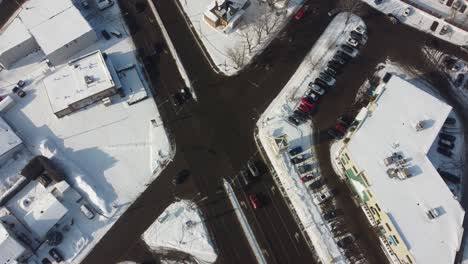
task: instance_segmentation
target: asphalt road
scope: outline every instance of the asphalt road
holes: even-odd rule
[[[200,102],[188,104],[181,109],[176,109],[167,101],[169,94],[182,87],[182,82],[170,54],[153,55],[163,41],[148,7],[140,14],[133,6],[134,1],[121,1],[121,6],[130,13],[126,16],[153,86],[155,97],[172,138],[176,143],[177,152],[173,162],[168,167],[117,222],[86,259],[83,263],[112,263],[129,259],[141,262],[154,262],[158,261],[144,247],[139,238],[144,231],[171,202],[178,198],[194,199],[204,212],[207,225],[214,238],[219,254],[218,263],[254,263],[254,259],[225,195],[220,189],[222,177],[233,180],[249,158],[259,159],[253,139],[253,131],[256,120],[289,79],[307,53],[331,20],[325,13],[333,7],[333,1],[308,1],[318,10],[318,15],[308,15],[300,22],[293,20],[284,28],[285,36],[276,39],[244,72],[229,78],[217,75],[210,68],[173,1],[154,1],[157,7],[197,93]],[[419,67],[423,62],[420,50],[424,44],[436,45],[443,50],[459,53],[456,48],[405,26],[390,24],[384,16],[369,10],[362,15],[369,28],[369,40],[360,57],[348,66],[338,80],[336,88],[324,97],[314,120],[317,138],[317,148],[323,174],[327,176],[329,184],[339,189],[338,205],[343,208],[345,221],[350,232],[357,234],[359,246],[371,263],[386,263],[374,236],[361,212],[348,198],[348,190],[331,170],[329,156],[330,141],[325,132],[339,114],[353,109],[354,96],[360,85],[373,74],[376,65],[388,58],[410,67]],[[256,236],[270,263],[314,263],[313,254],[306,246],[302,238],[296,240],[295,235],[299,230],[279,193],[275,190],[271,175],[265,174],[249,189],[245,190],[236,184],[235,189],[238,196],[247,204],[245,193],[260,192],[268,204],[256,212],[246,206],[245,211]],[[192,174],[188,182],[176,188],[171,183],[172,178],[181,168],[188,168]],[[265,69],[266,64],[270,65],[269,70]]]

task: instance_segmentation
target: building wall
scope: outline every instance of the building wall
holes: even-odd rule
[[[46,56],[52,64],[55,65],[61,64],[67,61],[71,56],[84,49],[88,47],[92,44],[97,41],[97,36],[94,30],[90,30],[90,31],[67,44],[51,53]]]
[[[8,69],[16,62],[20,59],[35,51],[39,49],[39,47],[37,43],[33,37],[32,37],[27,40],[16,46],[0,54],[0,65],[4,68]]]

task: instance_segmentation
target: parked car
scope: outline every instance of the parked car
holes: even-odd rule
[[[366,35],[366,29],[362,26],[358,26],[352,30],[357,33],[362,35]]]
[[[321,204],[327,201],[333,197],[334,197],[334,192],[331,190],[327,188],[323,190],[314,197],[313,200],[316,204]]]
[[[439,139],[438,143],[438,147],[439,145],[440,147],[452,150],[453,149],[455,145],[454,146],[454,142],[446,140],[440,139]]]
[[[341,12],[341,9],[337,8],[335,8],[333,9],[328,12],[328,16],[332,17]]]
[[[456,124],[456,119],[451,117],[449,117],[445,120],[444,125],[452,126]]]
[[[359,44],[359,42],[355,39],[351,37],[349,37],[346,41],[346,43],[353,47],[357,47]]]
[[[336,80],[331,76],[327,74],[322,72],[321,74],[320,72],[318,79],[320,79],[327,83],[327,85],[332,86],[336,83]]]
[[[449,172],[443,170],[439,168],[437,170],[440,175],[443,179],[448,181],[454,184],[459,184],[460,182],[460,178],[453,174]]]
[[[41,262],[43,264],[52,264],[52,262],[47,258],[43,258]]]
[[[21,88],[23,88],[26,84],[27,83],[23,80],[19,80],[17,83],[17,86]]]
[[[305,113],[309,113],[309,114],[311,113],[313,109],[312,107],[302,103],[298,106],[298,110],[299,110]]]
[[[310,190],[315,191],[321,188],[324,184],[324,183],[321,179],[317,179],[317,180],[313,182],[309,185],[309,189],[312,189]]]
[[[187,179],[190,174],[190,171],[186,169],[184,169],[180,171],[176,174],[176,176],[173,181],[174,182],[172,183],[177,185],[182,183]]]
[[[300,125],[303,122],[294,116],[289,116],[288,119],[289,122],[296,126]]]
[[[334,61],[342,65],[344,65],[348,62],[345,59],[337,55],[334,55],[332,59],[332,61]]]
[[[323,215],[324,220],[327,220],[325,221],[330,222],[338,217],[337,211],[336,210],[332,210],[328,212]]]
[[[306,12],[306,8],[304,7],[300,9],[299,9],[295,16],[296,21],[297,20],[301,20],[305,14]]]
[[[245,168],[242,168],[239,173],[240,179],[241,177],[242,182],[246,187],[250,185],[251,181],[251,180],[248,173],[247,172]]]
[[[26,92],[23,90],[19,90],[17,93],[17,95],[21,98],[25,97],[26,96]]]
[[[325,94],[325,90],[321,87],[311,82],[310,82],[308,86],[312,91],[319,95],[323,95]]]
[[[256,194],[250,194],[249,197],[249,199],[253,208],[256,209],[260,208],[261,206],[260,200],[258,198]]]
[[[452,135],[444,133],[439,133],[439,138],[450,141],[452,141],[452,142],[456,140],[456,137]]]
[[[83,214],[89,219],[93,219],[95,215],[91,208],[87,205],[84,204],[80,206],[80,209]]]
[[[328,83],[323,80],[319,78],[317,78],[314,80],[314,84],[315,84],[323,88],[323,89],[327,89],[331,88],[330,84],[329,86]]]
[[[437,152],[445,156],[450,158],[452,157],[452,153],[449,149],[438,147],[437,150]]]
[[[260,173],[258,169],[253,161],[249,160],[247,163],[247,168],[248,168],[250,172],[253,177],[257,177],[260,176]]]
[[[304,183],[309,181],[313,179],[314,177],[315,179],[314,175],[310,174],[302,176],[301,177],[301,181]]]
[[[436,31],[439,24],[439,22],[437,21],[433,21],[433,23],[431,25],[430,30],[434,32]]]
[[[340,47],[341,50],[347,54],[352,57],[356,57],[359,53],[358,49],[355,48],[349,45],[344,44],[343,43]]]
[[[341,57],[347,61],[350,61],[353,57],[346,53],[340,50],[339,49],[336,53],[336,55]]]
[[[339,140],[343,138],[344,137],[344,133],[342,133],[334,128],[330,128],[332,129],[328,129],[327,132],[333,139]]]
[[[340,239],[337,243],[337,244],[340,248],[345,249],[349,247],[354,241],[354,237],[350,234],[348,234]]]
[[[460,87],[463,83],[465,76],[463,73],[459,73],[456,78],[454,82],[454,84],[456,87]]]
[[[310,103],[315,104],[313,103],[319,100],[319,95],[315,94],[313,90],[309,89],[306,93],[304,98],[302,98]]]
[[[302,162],[306,160],[305,156],[301,154],[302,155],[298,155],[292,158],[290,159],[292,160],[290,160],[292,164],[297,164]]]
[[[345,134],[346,134],[347,129],[345,127],[341,122],[337,122],[335,125],[335,130],[336,130],[340,133],[344,135]]]
[[[118,31],[114,29],[109,31],[110,33],[111,34],[118,38],[121,38],[122,36],[122,34]]]
[[[289,150],[289,152],[290,156],[294,156],[303,152],[303,150],[301,146],[296,146],[298,147],[295,147]]]
[[[53,248],[49,250],[49,254],[55,261],[59,262],[63,261],[63,257],[59,251],[55,248]]]
[[[101,30],[101,35],[107,40],[109,40],[111,37],[111,35],[105,30]]]
[[[328,67],[326,68],[325,68],[324,72],[329,75],[336,79],[337,74],[338,76],[337,72],[329,67]]]
[[[354,39],[357,40],[360,44],[364,44],[366,37],[364,34],[361,34],[353,30],[353,31],[350,32],[350,36]]]
[[[84,9],[88,9],[89,7],[89,2],[86,0],[81,0],[80,2],[82,6]]]
[[[298,170],[300,174],[303,174],[311,171],[313,168],[311,164],[306,164],[298,166]]]

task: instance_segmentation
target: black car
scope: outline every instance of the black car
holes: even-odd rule
[[[319,86],[324,89],[327,89],[331,87],[330,85],[329,85],[323,80],[319,78],[317,78],[314,80],[314,84],[318,85]]]
[[[440,146],[440,147],[452,150],[454,147],[455,146],[453,142],[445,140],[444,141],[440,140],[438,142],[438,146]]]
[[[453,174],[443,170],[439,168],[437,170],[441,177],[445,180],[446,180],[455,184],[459,184],[460,182],[460,178]]]
[[[175,180],[174,178],[173,183],[175,184],[180,184],[184,182],[188,177],[190,175],[190,171],[186,169],[184,169],[180,171],[176,174]]]
[[[26,96],[26,92],[23,90],[19,90],[17,93],[17,95],[21,98],[25,97]]]
[[[302,147],[299,146],[294,148],[290,150],[289,149],[289,154],[292,156],[294,156],[302,152],[303,152],[303,151]]]
[[[439,147],[437,148],[437,152],[445,156],[450,158],[452,156],[452,152],[448,149]]]
[[[324,214],[323,217],[327,222],[329,222],[335,219],[338,215],[336,210],[331,210],[333,211],[330,211]]]
[[[292,164],[297,164],[302,162],[306,159],[305,158],[303,155],[299,155],[297,156],[290,159],[292,160],[290,160]]]
[[[339,140],[343,138],[344,134],[340,132],[334,128],[332,128],[327,131],[327,133],[334,139]]]
[[[318,190],[320,188],[324,185],[324,182],[320,179],[317,180],[313,182],[309,185],[309,189],[313,190],[311,191]]]
[[[388,72],[386,73],[385,73],[384,77],[382,79],[383,82],[386,83],[389,81],[392,76],[392,74]]]
[[[349,46],[351,45],[346,44],[342,44],[341,46],[340,44],[340,47],[342,50],[351,54],[353,54],[356,49],[356,48]]]
[[[53,248],[49,250],[49,254],[55,261],[59,262],[63,261],[63,258],[61,254],[56,248]]]
[[[363,35],[355,31],[351,31],[350,33],[351,37],[355,39],[359,42],[361,42],[363,38]]]
[[[464,80],[464,76],[465,78],[464,74],[460,73],[461,74],[458,74],[454,82],[454,84],[456,87],[460,87],[462,84]]]
[[[101,33],[103,37],[107,40],[108,40],[112,37],[111,36],[106,30],[102,30]]]
[[[344,249],[347,248],[351,245],[354,240],[354,239],[351,235],[347,235],[349,236],[346,236],[338,241],[337,244],[339,247]]]
[[[27,83],[23,80],[19,80],[17,83],[17,86],[21,88],[25,86],[26,84]]]
[[[289,122],[296,126],[300,125],[302,123],[301,120],[300,121],[297,117],[293,116],[289,116],[288,119]]]
[[[52,263],[49,259],[45,258],[43,258],[41,262],[43,264],[52,264]]]
[[[331,76],[336,77],[338,74],[335,70],[329,67],[327,67],[324,72],[330,75]]]
[[[295,118],[299,120],[303,121],[307,120],[308,116],[307,114],[298,110],[295,110],[292,115]]]
[[[177,92],[177,93],[172,94],[172,101],[174,106],[180,106],[184,104],[185,102],[185,100],[181,93]]]
[[[455,136],[444,133],[439,133],[439,138],[450,141],[452,141],[452,142],[456,140],[456,137]]]
[[[311,171],[313,168],[311,164],[306,164],[298,166],[298,169],[299,173],[303,174],[304,173]]]
[[[17,93],[20,89],[18,86],[14,86],[12,89],[12,91],[13,93]]]
[[[449,117],[445,120],[444,125],[455,125],[456,123],[456,119],[451,117]]]
[[[352,58],[353,57],[348,54],[342,51],[337,51],[336,54],[337,55],[343,58],[348,61],[352,59]]]
[[[324,72],[322,72],[319,74],[319,78],[327,82],[332,82],[334,78],[328,74]]]
[[[341,57],[337,55],[334,55],[332,59],[332,61],[336,62],[342,65],[345,65],[346,64],[346,60]]]

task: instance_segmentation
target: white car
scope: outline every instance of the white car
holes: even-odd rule
[[[352,30],[362,35],[365,35],[366,33],[366,31],[364,27],[362,26],[358,26]]]
[[[315,193],[315,197],[313,199],[314,203],[319,204],[321,204],[327,201],[333,197],[334,197],[334,195],[333,191],[328,188],[324,188],[323,190],[316,194]]]
[[[84,204],[80,206],[80,209],[83,214],[89,219],[93,219],[95,215],[91,208]]]
[[[311,90],[320,95],[324,95],[325,91],[324,89],[315,84],[311,82],[310,82],[308,86]]]
[[[357,47],[359,43],[357,40],[351,37],[349,37],[346,41],[346,43],[353,47]]]

